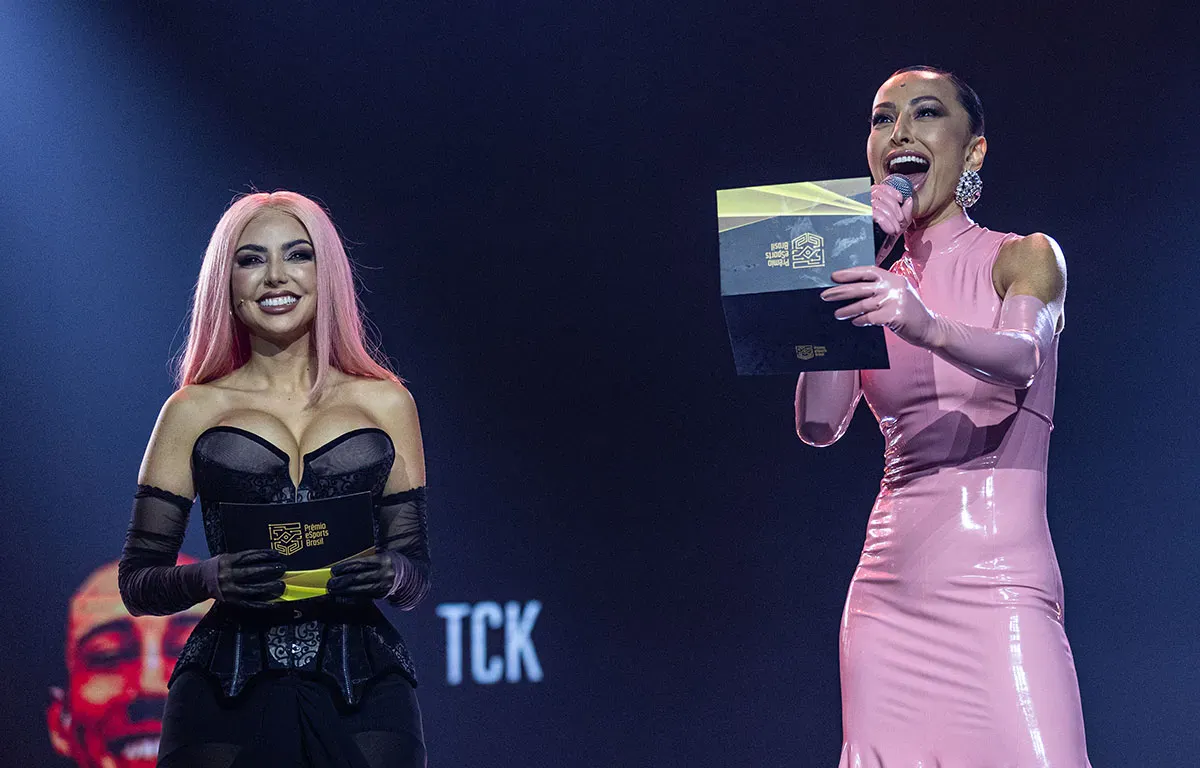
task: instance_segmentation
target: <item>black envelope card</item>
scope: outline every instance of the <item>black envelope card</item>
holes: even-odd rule
[[[717,195],[722,301],[738,375],[795,374],[805,371],[889,368],[883,328],[858,326],[832,317],[837,305],[820,300],[820,292],[834,284],[830,273],[847,267],[875,265],[875,257],[868,177],[720,190]]]
[[[374,545],[373,501],[370,491],[305,502],[274,504],[218,503],[227,551],[234,552],[252,549],[273,549],[281,554],[289,572],[324,568],[344,559],[360,554]]]

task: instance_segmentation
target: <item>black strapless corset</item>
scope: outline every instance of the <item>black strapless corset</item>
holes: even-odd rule
[[[371,600],[325,597],[280,604],[272,609],[253,609],[218,602],[193,631],[176,665],[171,681],[187,669],[199,668],[216,678],[227,696],[237,696],[253,676],[265,672],[300,672],[323,678],[338,689],[347,703],[356,705],[368,681],[388,672],[398,672],[416,686],[415,668],[400,635]],[[197,438],[191,454],[194,485],[200,498],[206,539],[212,556],[227,551],[218,508],[219,502],[278,503],[312,500],[368,491],[376,501],[376,542],[381,542],[378,512],[384,487],[394,462],[394,447],[387,433],[377,428],[358,429],[344,434],[302,457],[301,484],[294,486],[289,473],[289,455],[262,437],[237,427],[211,427]]]

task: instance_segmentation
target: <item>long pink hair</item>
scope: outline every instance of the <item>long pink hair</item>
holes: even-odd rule
[[[269,193],[252,193],[236,199],[220,219],[208,244],[195,289],[188,340],[175,375],[179,387],[221,379],[246,363],[250,355],[249,331],[233,317],[230,283],[235,249],[244,228],[254,216],[268,208],[290,214],[303,225],[311,237],[315,254],[317,282],[317,305],[311,334],[312,350],[317,369],[309,395],[310,404],[319,400],[327,384],[331,367],[351,375],[399,382],[399,378],[383,364],[379,347],[368,339],[362,320],[352,269],[338,233],[326,211],[315,202],[294,192],[280,191]]]

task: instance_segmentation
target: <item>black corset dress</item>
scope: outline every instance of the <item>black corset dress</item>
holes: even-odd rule
[[[199,668],[217,680],[226,696],[237,696],[255,674],[298,672],[318,677],[335,686],[347,704],[359,703],[367,682],[389,672],[397,672],[416,686],[415,668],[400,635],[370,599],[321,597],[264,609],[217,603],[197,626],[183,650],[172,677],[172,682],[185,671]],[[272,503],[307,501],[369,491],[375,500],[376,542],[390,538],[380,531],[380,510],[406,504],[406,494],[381,495],[394,461],[394,447],[387,433],[377,428],[355,429],[303,456],[301,482],[295,487],[289,474],[289,455],[265,439],[242,429],[221,426],[208,429],[195,442],[191,459],[194,482],[201,504],[207,544],[213,556],[227,552],[218,507],[219,502]],[[424,514],[420,514],[420,535],[424,541]]]

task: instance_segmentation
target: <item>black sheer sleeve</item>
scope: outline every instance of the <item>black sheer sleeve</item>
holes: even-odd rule
[[[139,485],[135,494],[131,519],[118,569],[118,583],[123,602],[132,615],[166,615],[184,610],[217,594],[217,559],[213,558],[207,561],[180,566],[175,565],[183,539],[192,501],[154,486]]]
[[[379,534],[379,548],[391,557],[395,566],[395,579],[386,599],[403,610],[410,610],[418,605],[429,590],[431,581],[431,563],[429,555],[426,504],[426,490],[424,486],[382,497],[378,504]]]

